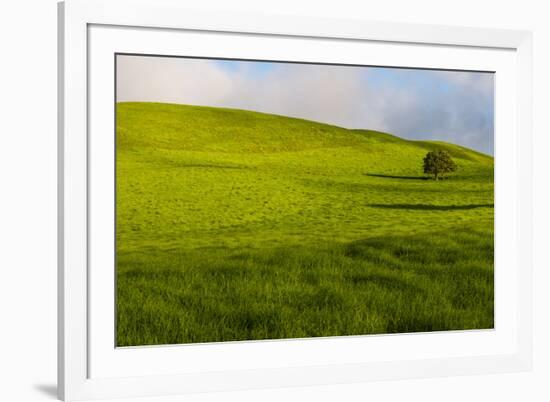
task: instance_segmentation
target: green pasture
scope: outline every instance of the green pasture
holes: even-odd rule
[[[449,143],[406,140],[380,132],[347,129],[304,120],[240,110],[153,103],[118,103],[117,108],[116,214],[117,266],[117,346],[429,331],[456,329],[493,328],[493,158]],[[438,182],[422,175],[422,158],[433,149],[447,149],[459,167],[457,172]]]

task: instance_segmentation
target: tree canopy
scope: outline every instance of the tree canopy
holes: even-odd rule
[[[447,151],[443,150],[435,150],[427,153],[423,160],[424,162],[424,173],[429,174],[433,174],[436,181],[442,174],[447,173],[453,172],[457,170],[457,165],[452,159],[450,155]]]

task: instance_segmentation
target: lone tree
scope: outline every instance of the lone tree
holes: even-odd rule
[[[424,162],[424,173],[430,174],[434,174],[434,179],[437,180],[440,175],[456,171],[457,166],[447,151],[443,150],[437,150],[435,151],[431,151],[427,153],[423,160]]]

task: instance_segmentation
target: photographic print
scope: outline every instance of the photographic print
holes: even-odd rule
[[[116,56],[116,346],[134,346],[485,329],[494,328],[494,73],[486,72],[195,58],[120,54]]]

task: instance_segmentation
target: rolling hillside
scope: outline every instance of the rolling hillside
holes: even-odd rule
[[[493,327],[493,158],[453,144],[405,140],[389,134],[365,130],[351,130],[310,121],[241,110],[154,103],[118,103],[117,110],[117,238],[118,317],[117,340],[119,345],[198,342]],[[442,181],[427,180],[422,173],[422,157],[432,149],[447,149],[459,166],[457,173]]]

